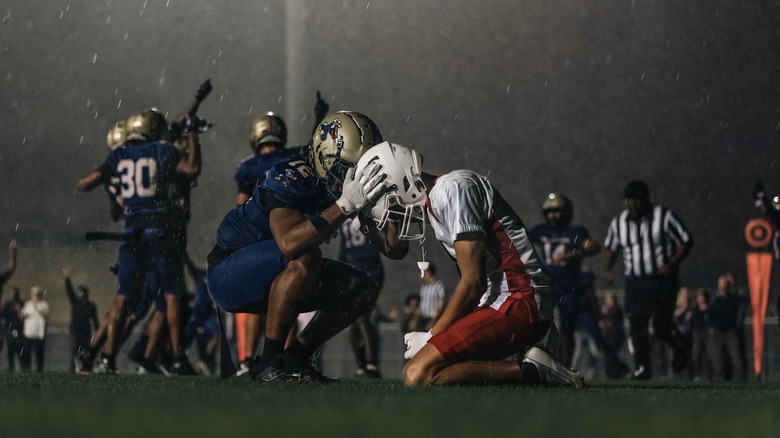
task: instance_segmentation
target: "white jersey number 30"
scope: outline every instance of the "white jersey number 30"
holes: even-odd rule
[[[140,197],[150,197],[154,196],[157,190],[157,162],[152,158],[141,158],[136,161],[129,159],[124,159],[120,160],[117,166],[117,170],[120,175],[122,198],[127,199],[137,195]]]

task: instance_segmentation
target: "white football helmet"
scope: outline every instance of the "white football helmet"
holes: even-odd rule
[[[374,161],[378,162],[382,167],[382,171],[387,177],[385,181],[390,184],[390,188],[375,202],[365,207],[362,211],[366,216],[372,218],[381,230],[389,220],[399,220],[399,238],[406,240],[414,240],[423,238],[425,230],[425,211],[427,204],[426,188],[421,178],[423,157],[416,151],[403,146],[387,142],[383,142],[369,149],[360,159],[356,167],[358,171]],[[419,224],[419,232],[413,232],[410,228],[413,223]]]

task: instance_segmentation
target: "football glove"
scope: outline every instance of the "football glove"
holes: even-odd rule
[[[210,79],[208,79],[200,85],[195,94],[195,98],[197,101],[201,101],[205,99],[213,89]]]
[[[419,351],[428,341],[432,336],[431,331],[425,332],[411,332],[404,335],[404,341],[406,345],[407,350],[404,354],[404,359],[412,359]]]
[[[184,124],[182,128],[183,132],[187,133],[191,132],[204,133],[208,131],[214,124],[210,122],[205,119],[193,116],[185,118]]]
[[[386,175],[380,172],[382,166],[375,162],[373,162],[358,172],[356,172],[354,167],[348,169],[345,178],[342,188],[342,194],[335,202],[346,216],[350,216],[360,210],[366,205],[374,201],[387,190],[387,186],[384,182]]]

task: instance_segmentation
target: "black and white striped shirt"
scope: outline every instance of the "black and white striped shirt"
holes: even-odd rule
[[[427,318],[437,317],[442,310],[439,306],[439,299],[444,299],[446,293],[444,284],[438,279],[429,284],[423,284],[420,289],[420,304],[422,315]]]
[[[642,277],[654,275],[658,267],[668,264],[676,246],[680,244],[692,241],[692,236],[686,227],[677,215],[667,208],[654,203],[650,209],[650,213],[639,220],[634,220],[629,217],[628,209],[622,212],[611,221],[607,234],[604,245],[610,251],[617,252],[622,250],[624,266],[624,272],[627,277]]]

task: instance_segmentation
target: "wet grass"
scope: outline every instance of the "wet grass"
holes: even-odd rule
[[[377,381],[347,380],[335,385],[257,384],[245,378],[168,378],[160,376],[80,376],[56,374],[0,374],[0,427],[3,436],[58,437],[131,437],[146,436],[207,437],[241,436],[286,437],[398,437],[402,436],[435,437],[491,436],[544,437],[594,436],[607,437],[775,436],[780,427],[780,382],[714,386],[681,382],[613,383],[594,384],[581,391],[553,388],[536,388],[511,386],[410,389],[393,380]]]

